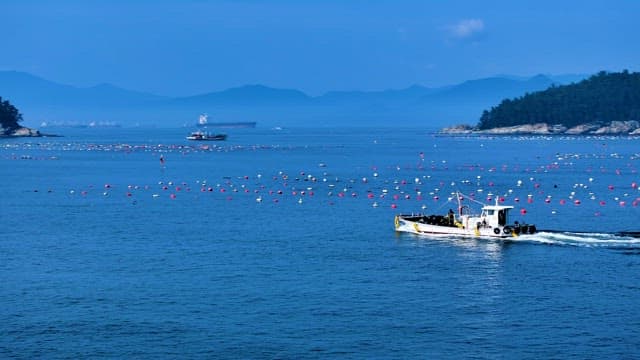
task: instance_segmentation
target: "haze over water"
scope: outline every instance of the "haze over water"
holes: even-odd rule
[[[412,358],[425,356],[443,358],[631,358],[639,356],[640,315],[639,309],[640,239],[613,234],[623,230],[637,231],[640,217],[637,139],[624,137],[447,137],[422,129],[230,129],[228,142],[188,143],[186,129],[64,129],[64,138],[6,139],[0,143],[1,206],[0,224],[0,353],[1,357],[34,358],[106,357],[111,358]],[[413,212],[444,213],[453,205],[446,201],[456,189],[485,203],[497,199],[514,206],[514,219],[551,231],[504,241],[473,239],[435,239],[394,232],[393,215]]]

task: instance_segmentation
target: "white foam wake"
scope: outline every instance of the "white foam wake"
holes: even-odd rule
[[[536,242],[555,245],[584,246],[592,247],[631,248],[640,247],[640,238],[628,236],[622,236],[610,233],[601,233],[561,232],[549,232],[544,231],[531,235],[523,235],[513,240],[516,241],[523,241]]]

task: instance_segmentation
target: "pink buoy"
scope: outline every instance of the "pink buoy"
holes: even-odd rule
[[[170,198],[172,199],[176,199],[176,195],[174,194],[170,194]]]
[[[575,200],[574,201],[574,205],[580,205],[581,203],[581,201],[577,199]]]
[[[608,188],[610,190],[614,190],[614,186],[613,185],[609,185]]]
[[[391,204],[391,208],[396,209],[397,207],[397,205],[395,204]]]
[[[526,209],[522,208],[520,211],[521,214],[524,215],[528,212],[527,211]]]
[[[632,182],[631,186],[633,189],[637,189],[638,188],[638,184],[636,182]]]
[[[606,202],[605,201],[601,201],[598,203],[602,206],[606,205]]]
[[[565,205],[566,204],[566,200],[562,199],[559,201],[560,205]]]
[[[626,206],[626,202],[625,201],[621,201],[620,200],[619,205],[622,207]]]

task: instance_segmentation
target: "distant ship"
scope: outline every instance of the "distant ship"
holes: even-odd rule
[[[256,128],[256,122],[208,122],[208,114],[201,114],[198,121],[197,126],[201,127],[212,126],[210,127],[232,128]]]

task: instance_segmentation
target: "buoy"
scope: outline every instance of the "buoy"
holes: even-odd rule
[[[527,211],[526,209],[522,208],[520,211],[521,214],[524,215],[528,212]]]

